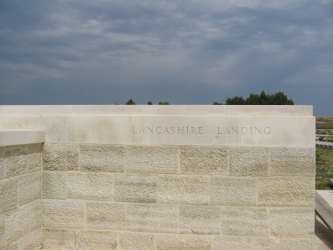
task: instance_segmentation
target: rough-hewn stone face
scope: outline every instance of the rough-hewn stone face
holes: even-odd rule
[[[80,167],[81,171],[94,172],[113,172],[120,173],[124,172],[125,160],[125,147],[123,146],[104,145],[92,144],[80,144]]]
[[[5,218],[6,240],[7,245],[11,244],[15,242],[26,235],[28,235],[30,231],[30,213],[31,211],[26,207],[22,207],[9,213]]]
[[[17,187],[18,205],[22,205],[35,200],[41,198],[41,175],[40,171],[35,173],[19,177],[17,183]]]
[[[229,249],[238,250],[251,249],[252,247],[252,240],[251,238],[243,237],[222,236],[215,236],[214,239],[214,250],[231,250]]]
[[[179,148],[174,146],[127,146],[126,149],[126,172],[129,173],[166,174],[175,174],[179,173]]]
[[[272,250],[270,249],[277,250],[285,250],[296,249],[313,250],[313,241],[310,239],[289,239],[269,238],[254,238],[253,241],[254,241],[253,248],[255,250]]]
[[[46,249],[57,249],[61,248],[71,250],[76,250],[76,243],[78,240],[78,231],[73,229],[60,229],[46,228],[48,229],[43,229],[43,248]]]
[[[17,206],[17,181],[14,179],[6,179],[0,181],[0,214],[4,213],[16,208]]]
[[[180,146],[180,162],[181,174],[204,175],[229,175],[228,156],[228,148],[221,147],[189,146]]]
[[[123,233],[119,233],[119,250],[155,250],[155,237],[153,234],[139,233],[125,232],[121,232]]]
[[[117,250],[117,233],[115,232],[101,231],[83,230],[79,232],[79,236],[78,249],[91,250],[99,249],[100,250]]]
[[[0,180],[1,180],[5,177],[4,168],[4,164],[3,147],[0,147]]]
[[[43,188],[42,194],[44,199],[67,199],[67,190],[66,173],[64,172],[57,172],[51,171],[53,172],[48,172],[44,171],[42,175],[42,190]]]
[[[176,235],[168,235],[166,235],[160,234],[156,235],[156,249],[159,250],[169,250],[190,249],[196,249],[207,250],[211,250],[211,246],[212,244],[211,240],[212,238],[211,237],[203,236],[198,236]]]
[[[79,146],[74,144],[45,144],[43,150],[43,169],[53,171],[79,171]]]
[[[16,176],[27,173],[28,172],[27,165],[27,156],[28,150],[26,145],[22,145],[17,146],[13,146],[5,147],[4,150],[4,159],[5,177],[7,178]]]

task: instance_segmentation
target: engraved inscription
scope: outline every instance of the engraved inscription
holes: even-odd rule
[[[235,134],[239,134],[244,135],[248,134],[253,135],[257,135],[264,134],[269,135],[271,132],[270,127],[218,127],[218,134],[230,134],[228,135]]]

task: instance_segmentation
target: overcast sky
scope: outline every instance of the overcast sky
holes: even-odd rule
[[[333,0],[216,0],[212,1],[180,0],[163,1],[159,0],[72,0],[32,1],[0,0],[0,104],[123,104],[131,98],[138,104],[146,104],[149,100],[156,104],[160,101],[167,101],[171,104],[211,104],[215,101],[224,103],[228,97],[241,96],[245,98],[251,93],[259,94],[263,90],[269,94],[282,91],[298,105],[314,105],[314,115],[333,115]]]

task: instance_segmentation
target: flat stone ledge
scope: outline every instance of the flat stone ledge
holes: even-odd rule
[[[316,212],[330,230],[333,232],[333,191],[329,190],[317,190],[315,194],[315,208]]]
[[[25,144],[44,143],[45,141],[45,131],[41,130],[30,130],[26,129],[22,130],[9,130],[5,129],[7,130],[0,130],[0,146],[4,146],[21,145]]]

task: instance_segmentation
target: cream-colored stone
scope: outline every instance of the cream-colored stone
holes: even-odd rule
[[[30,230],[33,231],[37,229],[41,228],[42,220],[42,215],[41,200],[39,199],[28,204],[24,205],[29,211],[30,217]]]
[[[23,129],[17,130],[11,129],[13,130],[6,129],[8,130],[2,130],[1,128],[0,133],[0,146],[7,146],[20,145],[36,143],[41,143],[45,142],[45,131],[37,130],[33,130]]]
[[[0,249],[3,249],[4,248],[6,244],[5,239],[5,214],[0,214]]]
[[[78,233],[76,230],[68,229],[52,229],[44,228],[43,231],[43,249],[61,249],[72,250],[76,250],[76,247],[78,239]]]
[[[258,180],[258,204],[261,206],[314,206],[314,186],[315,188],[314,178],[301,177],[291,178],[293,177],[287,178],[281,177],[279,178],[264,178]]]
[[[29,209],[25,206],[18,208],[18,209],[8,213],[5,217],[6,244],[9,245],[15,242],[26,235],[30,232],[30,209]]]
[[[315,194],[315,209],[316,211],[325,222],[325,224],[329,226],[332,230],[333,228],[333,191],[329,190],[317,190]]]
[[[4,159],[5,177],[7,178],[16,176],[27,173],[27,152],[28,150],[26,145],[21,145],[17,146],[13,146],[5,147],[4,150]]]
[[[143,115],[146,113],[146,109],[147,105],[73,105],[69,106],[66,107],[69,107],[69,114],[72,115],[115,115],[119,116],[128,115]]]
[[[214,242],[213,249],[216,250],[237,250],[252,249],[252,240],[251,238],[243,237],[220,236],[214,236]]]
[[[83,201],[73,200],[50,200],[44,199],[42,203],[43,203],[43,227],[64,228],[84,228],[85,226],[84,212],[85,208]]]
[[[247,147],[231,147],[230,150],[230,175],[237,176],[268,176],[269,164],[269,148]]]
[[[17,206],[17,181],[14,179],[5,179],[0,181],[0,214],[7,212],[16,208]]]
[[[248,177],[229,177],[215,176],[211,178],[211,194],[210,199],[212,204],[225,205],[240,205],[244,206],[247,205],[251,206],[252,205],[256,205],[257,193],[257,182],[256,178]]]
[[[194,236],[180,235],[157,234],[156,237],[156,250],[177,250],[190,249],[211,250],[212,248],[212,238],[207,236],[197,236],[199,235]]]
[[[315,149],[313,144],[313,148],[284,148],[286,147],[272,148],[271,151],[271,176],[315,176]]]
[[[181,174],[215,175],[229,175],[228,158],[228,149],[223,147],[201,146],[180,146],[180,168]]]
[[[113,185],[114,181],[113,178],[113,174],[105,173],[79,173],[73,172],[75,173],[68,173],[67,176],[68,198],[73,199],[98,200],[106,200],[113,201]]]
[[[104,250],[117,250],[117,232],[105,231],[80,230],[79,232],[79,236],[78,249],[81,250],[97,250],[95,249]]]
[[[44,144],[43,153],[43,170],[60,171],[79,171],[79,146],[74,144]]]
[[[4,165],[3,161],[4,163],[4,158],[3,154],[4,148],[2,147],[0,147],[0,179],[1,181],[4,177],[5,176],[4,171]]]
[[[27,166],[27,173],[31,173],[42,170],[42,156],[43,144],[39,143],[37,144],[30,144],[26,147],[28,147]]]
[[[180,233],[191,234],[218,235],[220,234],[221,226],[220,207],[194,206],[180,206],[179,210],[179,229]]]
[[[178,206],[160,205],[154,205],[128,204],[127,217],[127,226],[128,230],[133,231],[145,232],[172,233],[178,233]]]
[[[93,144],[80,144],[80,167],[81,171],[96,172],[124,172],[125,158],[125,150],[124,146],[103,145]]]
[[[126,149],[126,173],[143,173],[166,174],[175,174],[179,173],[179,148],[176,146],[127,146]]]
[[[232,207],[221,207],[221,214],[222,224],[221,229],[222,227],[221,233],[222,235],[239,236],[246,236],[265,237],[269,237],[269,227],[268,214],[266,208],[254,208]]]
[[[87,228],[96,229],[105,229],[118,230],[122,230],[126,229],[126,205],[121,203],[101,202],[86,202],[86,214]]]
[[[18,244],[16,243],[14,243],[10,245],[3,248],[2,250],[18,250]]]
[[[313,250],[313,244],[312,240],[308,239],[289,239],[269,238],[255,238],[253,239],[254,243],[254,250],[285,250],[296,249],[309,250]]]
[[[56,172],[52,171],[52,172],[43,171],[42,176],[42,189],[43,189],[42,193],[42,197],[45,199],[67,199],[66,175],[66,173],[64,172]]]
[[[210,180],[208,176],[179,176],[165,175],[163,176],[159,176],[158,193],[158,202],[165,203],[188,204],[209,204],[209,184]]]
[[[155,203],[157,198],[157,186],[158,176],[152,175],[127,174],[125,175],[119,174],[115,174],[114,179],[115,177],[115,193],[114,200],[122,202],[142,202]]]
[[[280,117],[287,116],[312,116],[313,112],[313,107],[309,105],[271,105],[267,106],[263,105],[228,105],[226,106],[227,110],[227,115],[231,115],[256,116],[276,116]]]
[[[18,205],[20,206],[27,203],[41,198],[41,171],[23,176],[20,176],[17,181],[17,195]]]
[[[41,229],[36,229],[38,230],[33,231],[22,238],[18,241],[18,250],[34,250],[41,249],[42,245],[42,233]]]
[[[155,238],[154,234],[139,233],[125,232],[120,232],[119,235],[119,250],[155,250]]]
[[[270,235],[276,237],[306,238],[307,237],[309,238],[313,236],[314,226],[314,213],[312,208],[298,208],[300,209],[292,208],[283,208],[279,209],[270,209],[269,213],[270,229]]]

